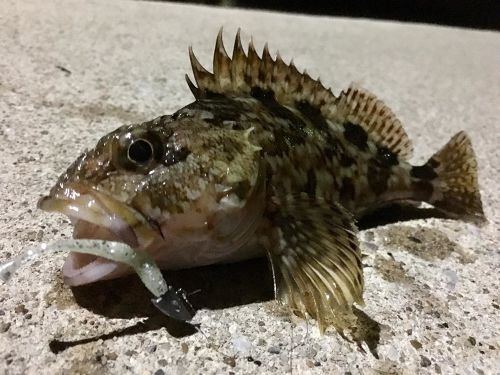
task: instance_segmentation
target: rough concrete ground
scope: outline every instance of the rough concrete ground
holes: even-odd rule
[[[72,290],[61,283],[62,254],[41,258],[22,269],[10,284],[0,286],[0,371],[4,374],[39,373],[61,374],[90,373],[184,374],[189,373],[322,373],[326,374],[425,373],[491,374],[500,372],[499,211],[500,37],[498,33],[416,25],[209,8],[159,3],[136,2],[2,1],[0,16],[0,260],[4,260],[37,243],[70,236],[71,226],[65,218],[36,210],[36,200],[47,192],[58,176],[85,147],[90,147],[100,136],[124,123],[145,120],[174,111],[193,100],[182,75],[189,70],[186,46],[193,45],[203,63],[208,65],[218,27],[225,25],[225,39],[230,44],[237,27],[242,27],[245,40],[252,34],[259,50],[266,40],[283,55],[333,87],[336,93],[354,80],[376,93],[399,115],[415,145],[415,163],[422,162],[459,130],[468,131],[477,151],[484,205],[489,224],[481,228],[458,221],[430,218],[398,222],[365,230],[361,233],[366,279],[365,305],[361,310],[363,343],[348,342],[333,332],[320,336],[315,325],[287,315],[272,300],[264,261],[175,273],[175,279],[189,290],[202,289],[191,297],[201,309],[196,317],[204,334],[162,318],[149,304],[147,292],[134,277]]]

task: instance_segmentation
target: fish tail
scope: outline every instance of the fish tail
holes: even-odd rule
[[[445,212],[450,216],[480,223],[485,221],[478,182],[477,163],[470,139],[465,132],[461,131],[452,137],[446,145],[429,159],[427,163],[422,166],[414,167],[411,172],[412,176],[417,178],[421,181],[426,179],[432,183],[432,192],[426,200],[435,207]]]

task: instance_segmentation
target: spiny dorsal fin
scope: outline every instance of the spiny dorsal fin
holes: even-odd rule
[[[319,111],[325,118],[335,122],[344,122],[349,121],[361,126],[371,137],[374,142],[387,148],[404,159],[408,159],[412,152],[412,146],[400,122],[389,108],[372,94],[360,88],[351,87],[337,98],[330,89],[325,88],[319,79],[315,80],[309,76],[306,72],[300,73],[292,61],[287,65],[282,59],[279,54],[273,59],[266,44],[261,58],[257,52],[251,40],[246,55],[241,42],[240,30],[238,30],[235,40],[232,58],[227,54],[223,42],[221,28],[218,34],[215,47],[213,61],[213,74],[207,71],[197,60],[191,48],[189,52],[193,72],[197,87],[185,76],[189,86],[196,99],[204,98],[213,94],[251,94],[252,89],[259,88],[265,91],[272,91],[275,99],[279,104],[297,108],[297,103],[305,102]]]
[[[240,30],[238,30],[235,40],[232,58],[228,56],[222,41],[222,28],[218,34],[213,57],[213,74],[207,71],[199,62],[190,47],[189,54],[197,87],[186,77],[191,90],[197,99],[207,97],[210,93],[227,94],[250,94],[252,89],[258,87],[264,90],[271,90],[280,104],[294,106],[296,101],[307,101],[313,106],[320,108],[327,103],[334,105],[335,96],[321,84],[319,80],[312,79],[306,72],[300,73],[292,62],[287,65],[278,54],[275,60],[273,59],[266,44],[261,58],[257,53],[253,41],[249,41],[248,54],[245,54],[240,37]]]
[[[335,116],[341,122],[350,122],[360,126],[369,134],[375,143],[386,147],[403,159],[407,160],[411,157],[413,149],[411,142],[408,137],[400,122],[390,108],[389,108],[380,100],[375,95],[364,89],[351,84],[347,91],[342,91],[336,102],[337,108]]]

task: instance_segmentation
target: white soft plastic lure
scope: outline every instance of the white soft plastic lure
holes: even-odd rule
[[[190,320],[193,316],[193,311],[182,290],[174,290],[174,288],[168,285],[155,262],[147,253],[136,251],[126,244],[119,242],[100,240],[78,239],[61,240],[48,244],[42,243],[37,247],[31,248],[17,256],[0,264],[0,278],[4,283],[8,282],[19,267],[44,253],[51,251],[55,251],[76,252],[82,254],[88,254],[102,257],[110,261],[122,263],[132,268],[137,274],[146,287],[155,297],[152,301],[157,308],[167,315],[176,319],[185,321]]]

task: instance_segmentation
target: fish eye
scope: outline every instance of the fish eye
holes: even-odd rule
[[[127,156],[129,160],[136,164],[143,165],[148,163],[153,158],[154,152],[153,145],[148,141],[144,139],[140,138],[133,141],[129,146],[127,152]]]

